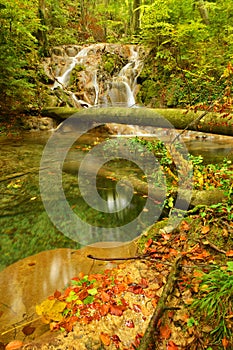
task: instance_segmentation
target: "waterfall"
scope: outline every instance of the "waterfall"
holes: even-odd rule
[[[135,106],[135,100],[137,80],[142,68],[142,61],[139,56],[139,51],[136,45],[125,45],[125,52],[119,54],[119,50],[123,48],[124,45],[112,44],[101,44],[94,44],[80,48],[75,55],[71,57],[64,54],[62,63],[59,74],[55,77],[55,81],[52,87],[52,90],[60,88],[64,89],[65,93],[70,96],[75,107],[85,107],[87,108],[95,106],[112,106],[121,105],[127,107]],[[111,77],[109,72],[105,70],[105,67],[101,60],[104,55],[111,58],[111,55],[119,56],[121,62],[127,60],[127,63],[114,72]],[[73,74],[76,75],[75,87],[72,83]],[[75,66],[79,66],[80,70],[74,73]],[[118,63],[114,65],[118,68]]]

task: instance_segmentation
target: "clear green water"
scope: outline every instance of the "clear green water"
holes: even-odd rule
[[[39,177],[38,172],[43,149],[50,135],[49,133],[27,133],[10,138],[0,137],[0,147],[1,151],[0,156],[0,270],[9,265],[23,258],[45,250],[60,248],[72,248],[76,249],[80,248],[79,243],[73,241],[60,232],[51,222],[45,210],[40,196],[39,185]],[[63,173],[63,185],[66,196],[70,205],[74,211],[81,219],[98,226],[105,225],[113,227],[131,220],[136,217],[143,207],[145,199],[137,194],[133,196],[131,208],[120,216],[115,214],[106,214],[97,212],[88,206],[82,198],[81,198],[76,175],[70,171]],[[212,147],[207,143],[195,141],[188,144],[190,151],[196,155],[203,154],[207,157],[210,155],[212,161],[217,158],[221,160],[225,157],[230,155],[232,158],[232,144],[224,148],[222,142],[219,147]],[[107,179],[99,178],[97,185],[101,196],[106,199],[110,193],[115,192],[115,182],[111,179]],[[137,173],[138,169],[133,168],[132,164],[124,163],[119,166],[127,174]],[[139,178],[142,175],[138,173]],[[95,137],[92,142],[97,138]]]
[[[41,157],[44,147],[50,135],[45,133],[27,133],[18,137],[6,138],[1,136],[0,141],[1,154],[0,159],[0,265],[0,270],[9,265],[23,258],[45,250],[60,248],[71,248],[76,249],[80,248],[80,244],[70,239],[60,232],[51,222],[45,210],[41,199],[39,187],[39,169]],[[145,199],[136,195],[133,196],[132,203],[130,211],[123,211],[120,216],[114,213],[108,214],[99,212],[89,207],[80,195],[76,174],[79,168],[70,170],[68,166],[68,172],[63,172],[63,188],[68,202],[75,213],[83,220],[95,226],[115,227],[133,219],[137,216],[143,206]],[[101,196],[106,200],[109,194],[115,192],[115,182],[111,179],[104,179],[100,177],[97,182],[98,190]],[[131,173],[136,170],[131,167],[133,165],[125,163],[120,167]],[[79,152],[83,153],[81,145],[81,151],[75,150],[76,156]],[[92,141],[94,142],[95,136]]]

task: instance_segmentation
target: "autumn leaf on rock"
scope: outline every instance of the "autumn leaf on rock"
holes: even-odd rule
[[[36,313],[40,316],[44,316],[54,321],[61,321],[63,318],[62,313],[64,309],[65,309],[67,304],[64,302],[56,300],[48,300],[50,299],[43,301],[40,305],[36,305]]]
[[[125,307],[120,305],[119,306],[117,305],[111,305],[110,308],[110,314],[117,316],[121,316],[122,315],[124,310],[125,310]]]

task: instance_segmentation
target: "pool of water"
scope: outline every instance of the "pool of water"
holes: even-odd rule
[[[1,256],[0,265],[1,269],[23,258],[45,250],[60,248],[71,248],[76,249],[80,248],[80,244],[62,233],[53,224],[47,214],[41,199],[39,187],[39,171],[41,155],[51,133],[39,132],[23,133],[19,136],[5,137],[0,137],[0,146],[1,150],[0,159],[0,250]],[[144,206],[146,197],[138,193],[133,193],[131,205],[124,209],[124,194],[116,202],[116,179],[114,175],[117,169],[127,177],[133,173],[143,180],[143,173],[130,162],[124,162],[119,165],[118,160],[114,166],[110,163],[111,171],[107,177],[99,176],[97,180],[97,185],[100,196],[105,200],[108,206],[119,204],[115,214],[113,207],[111,215],[96,211],[89,207],[80,195],[80,191],[77,181],[77,162],[89,151],[90,146],[102,141],[107,135],[95,131],[90,135],[84,135],[80,143],[74,145],[65,162],[62,180],[64,191],[70,206],[74,212],[93,226],[100,226],[104,224],[111,228],[119,225],[123,225],[137,216]],[[232,149],[233,143],[233,138],[217,137],[210,136],[206,138],[201,137],[197,138],[186,135],[185,142],[190,152],[195,155],[201,154],[207,162],[218,162],[226,157],[233,159]],[[143,229],[143,225],[137,228],[140,233]],[[118,207],[123,208],[120,212]]]

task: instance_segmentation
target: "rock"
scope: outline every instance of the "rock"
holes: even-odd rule
[[[98,272],[115,265],[101,261],[97,261],[87,258],[88,253],[98,257],[125,257],[135,255],[136,249],[136,245],[134,242],[130,243],[116,243],[102,242],[79,250],[65,249],[59,249],[42,252],[30,257],[21,260],[9,266],[0,272],[0,296],[1,300],[0,309],[0,334],[12,328],[12,331],[6,333],[1,341],[7,343],[15,337],[22,341],[24,337],[20,327],[14,330],[14,324],[25,324],[25,320],[35,314],[35,306],[40,303],[56,290],[62,290],[71,278],[76,276],[80,271],[85,274]],[[42,334],[48,329],[48,325],[44,325],[41,329],[41,321],[33,334],[34,337]]]
[[[21,123],[24,129],[29,130],[36,130],[47,131],[51,130],[56,126],[54,121],[52,118],[48,117],[43,117],[43,118],[35,116],[26,116],[26,117],[21,119]]]

